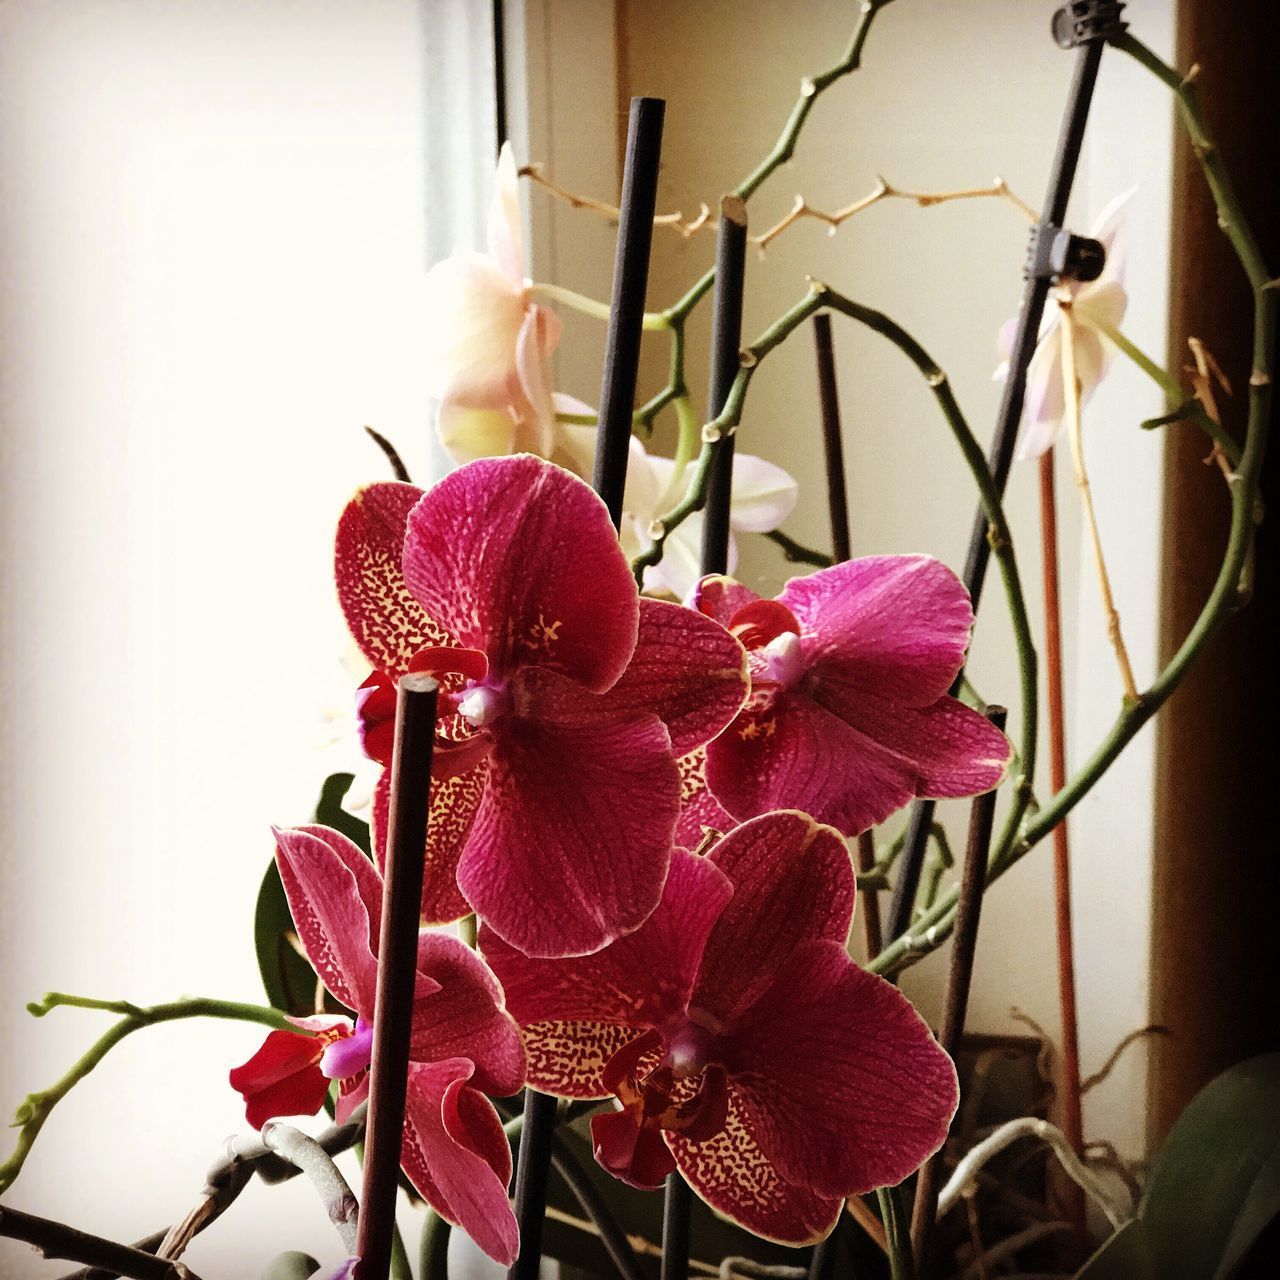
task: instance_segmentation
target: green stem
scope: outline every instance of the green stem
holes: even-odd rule
[[[780,547],[787,562],[806,564],[820,568],[830,567],[834,562],[831,556],[803,545],[779,529],[765,532],[763,536]]]
[[[98,1065],[110,1050],[131,1034],[145,1027],[182,1019],[205,1017],[259,1023],[275,1029],[292,1029],[284,1013],[268,1007],[207,998],[193,997],[147,1007],[134,1006],[125,1002],[89,1001],[84,998],[49,992],[32,1010],[38,1016],[59,1005],[100,1009],[117,1012],[127,1007],[129,1012],[98,1039],[92,1047],[56,1082],[47,1089],[28,1095],[15,1114],[13,1125],[20,1130],[14,1152],[0,1168],[0,1194],[8,1189],[18,1176],[37,1136],[57,1103]]]
[[[885,1229],[892,1280],[915,1280],[915,1269],[910,1237],[910,1219],[905,1207],[902,1187],[882,1187],[876,1192]]]
[[[611,313],[609,304],[592,298],[565,287],[548,283],[533,283],[528,290],[530,295],[551,302],[557,302],[587,316],[608,322]],[[642,326],[645,331],[657,331],[671,329],[671,322],[667,312],[645,312]]]
[[[811,79],[804,80],[797,100],[779,137],[765,158],[748,177],[735,188],[732,194],[746,200],[781,166],[793,158],[797,140],[808,116],[820,95],[834,83],[860,66],[862,53],[873,22],[878,13],[891,0],[863,0],[861,16],[843,56],[833,67]]]
[[[460,919],[458,927],[461,940],[474,950],[477,948],[478,920],[476,914],[471,914]]]
[[[402,1234],[398,1226],[393,1226],[392,1235],[392,1249],[390,1263],[390,1272],[391,1280],[413,1280],[413,1274],[407,1251]]]
[[[421,1280],[448,1280],[448,1249],[452,1226],[433,1209],[428,1207],[420,1240],[420,1270]]]
[[[1231,523],[1221,568],[1203,608],[1178,649],[1137,703],[1124,708],[1085,765],[1009,840],[1007,826],[989,864],[988,883],[998,877],[1052,831],[1093,787],[1126,746],[1178,687],[1188,670],[1233,611],[1247,601],[1249,571],[1256,527],[1261,517],[1259,487],[1271,409],[1271,384],[1279,298],[1203,116],[1195,88],[1132,36],[1125,33],[1115,44],[1168,86],[1177,96],[1180,115],[1215,203],[1219,225],[1232,244],[1253,293],[1254,319],[1252,366],[1244,446],[1231,481]],[[869,967],[880,973],[896,972],[935,947],[945,937],[953,921],[958,892],[953,888],[941,897],[908,934],[892,942]]]
[[[1144,352],[1114,325],[1091,316],[1088,324],[1103,335],[1165,392],[1170,409],[1185,405],[1187,415],[1215,442],[1233,466],[1240,462],[1240,448],[1225,430],[1211,418],[1199,401],[1189,396],[1177,379]]]

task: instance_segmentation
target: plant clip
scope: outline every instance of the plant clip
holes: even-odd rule
[[[1052,21],[1053,39],[1060,48],[1069,49],[1091,42],[1115,40],[1128,26],[1120,19],[1125,0],[1071,0],[1055,12]]]
[[[1046,278],[1056,283],[1068,279],[1086,283],[1099,278],[1105,264],[1106,252],[1104,245],[1098,240],[1077,235],[1051,223],[1041,223],[1032,230],[1024,271],[1025,277],[1037,279]]]

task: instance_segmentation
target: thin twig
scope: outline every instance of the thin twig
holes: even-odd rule
[[[1063,290],[1057,296],[1062,332],[1063,378],[1066,420],[1074,467],[1074,475],[1084,509],[1103,606],[1107,621],[1107,631],[1120,670],[1126,703],[1134,706],[1140,699],[1130,660],[1124,640],[1103,550],[1100,532],[1084,458],[1082,434],[1081,389],[1077,370],[1075,324],[1070,294]]]

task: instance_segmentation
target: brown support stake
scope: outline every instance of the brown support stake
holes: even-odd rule
[[[390,1266],[403,1134],[412,1009],[417,981],[417,955],[438,686],[428,675],[409,674],[400,678],[391,773],[391,795],[379,951],[361,1205],[358,1224],[356,1280],[386,1280]]]
[[[1065,818],[1052,831],[1054,876],[1055,913],[1062,1056],[1060,1104],[1063,1133],[1078,1156],[1083,1150],[1077,1007],[1071,912],[1068,826]],[[1054,462],[1053,448],[1040,457],[1042,562],[1046,623],[1046,665],[1051,790],[1056,794],[1066,784],[1066,762],[1060,596]],[[1071,1222],[1082,1232],[1085,1225],[1084,1191],[1072,1180],[1067,1180],[1064,1192]]]
[[[972,806],[955,923],[952,956],[939,1039],[942,1048],[955,1060],[962,1039],[972,975],[993,823],[998,792],[993,790],[976,798]],[[912,1244],[919,1280],[928,1280],[933,1271],[932,1235],[942,1172],[941,1151],[924,1164],[918,1177],[912,1225]],[[1007,709],[994,705],[987,708],[987,717],[995,727],[1004,730]]]
[[[834,557],[836,563],[850,559],[851,552],[843,445],[830,316],[825,312],[819,312],[813,320],[822,429],[825,453],[829,511]]]
[[[620,528],[639,361],[665,107],[664,99],[639,97],[632,98],[624,168],[609,324],[607,332],[599,410],[593,486],[607,506],[615,527]]]
[[[717,264],[712,326],[712,347],[708,401],[709,418],[720,414],[739,370],[747,227],[746,205],[740,198],[730,195],[722,198],[717,243]],[[731,517],[731,499],[735,436],[730,432],[717,443],[711,464],[703,520],[701,570],[703,574],[727,573]]]

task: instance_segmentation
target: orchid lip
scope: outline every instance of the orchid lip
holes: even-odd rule
[[[373,1043],[373,1025],[362,1017],[357,1017],[354,1032],[337,1040],[326,1048],[320,1059],[319,1065],[322,1074],[328,1079],[343,1079],[356,1075],[371,1064]]]

